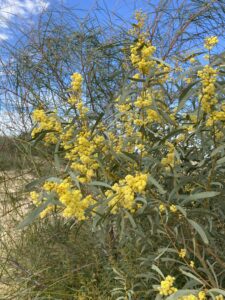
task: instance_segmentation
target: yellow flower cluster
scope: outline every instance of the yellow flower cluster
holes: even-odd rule
[[[147,117],[146,119],[148,123],[154,123],[152,122],[160,123],[161,121],[161,119],[159,115],[155,110],[151,109],[147,109],[146,111]]]
[[[145,23],[145,22],[147,15],[142,12],[142,10],[139,10],[135,12],[135,18],[137,22],[136,25],[135,23],[137,29],[142,29]]]
[[[152,95],[150,91],[143,91],[140,96],[138,96],[136,100],[134,102],[134,107],[130,112],[131,106],[131,104],[126,102],[125,104],[117,104],[116,106],[121,113],[126,113],[126,116],[124,116],[125,123],[124,126],[129,126],[126,128],[126,132],[130,131],[129,135],[133,135],[133,128],[128,120],[128,117],[135,125],[140,126],[144,126],[155,122],[160,123],[161,119],[159,115],[156,111],[151,108],[150,108],[152,104]],[[137,108],[137,111],[135,111],[135,108]],[[129,114],[127,113],[129,110]]]
[[[91,136],[91,132],[84,120],[85,115],[87,111],[86,107],[84,107],[81,98],[82,75],[75,73],[71,77],[73,82],[71,83],[73,95],[67,100],[72,104],[76,104],[76,108],[78,109],[79,113],[78,119],[82,120],[81,121],[82,127],[77,134],[74,142],[73,140],[75,133],[75,125],[68,125],[63,128],[61,124],[56,115],[52,113],[48,115],[42,109],[34,110],[33,117],[34,121],[38,122],[38,126],[33,130],[32,135],[33,136],[37,133],[46,130],[50,130],[55,131],[46,134],[44,140],[49,142],[56,143],[60,138],[61,144],[66,151],[65,158],[71,162],[71,168],[77,172],[78,178],[81,182],[86,182],[91,180],[99,166],[96,159],[96,150],[98,146],[101,146],[101,150],[103,147],[104,137],[99,135]]]
[[[63,217],[75,217],[79,221],[87,219],[85,213],[88,208],[96,202],[90,194],[83,198],[81,191],[73,186],[71,179],[69,178],[63,180],[63,181],[59,183],[50,181],[46,181],[43,186],[43,190],[47,192],[54,192],[57,196],[59,200],[65,207],[62,212]],[[41,203],[39,194],[35,192],[31,192],[31,197],[36,206]],[[41,213],[40,217],[44,217],[56,207],[55,205],[50,205]],[[46,200],[45,198],[42,200]]]
[[[124,113],[130,110],[131,106],[129,103],[125,103],[123,104],[117,104],[116,107],[119,111],[119,112]]]
[[[44,218],[45,217],[50,213],[54,211],[56,211],[57,207],[56,205],[49,204],[40,214],[40,218]],[[45,200],[47,199],[42,199]]]
[[[178,212],[177,211],[177,209],[176,205],[172,204],[171,206],[170,204],[170,211],[174,213]]]
[[[130,59],[133,65],[140,73],[135,74],[132,78],[137,79],[141,78],[140,74],[144,75],[148,75],[154,67],[154,79],[159,83],[163,83],[169,78],[169,74],[171,70],[170,66],[165,63],[160,62],[156,62],[152,57],[152,56],[156,50],[156,47],[152,45],[151,41],[148,38],[147,34],[142,32],[142,30],[145,24],[146,19],[146,15],[142,11],[138,11],[135,16],[137,22],[133,25],[133,29],[129,32],[135,36],[135,40],[136,40],[134,44],[130,46],[130,53],[131,51]]]
[[[72,139],[74,135],[75,127],[74,125],[70,126],[72,125],[68,125],[64,127],[62,133],[60,134],[60,138],[62,142],[63,147],[66,149],[70,148],[71,147],[70,142]]]
[[[176,138],[175,142],[177,143],[175,144],[179,144],[179,143],[184,141],[186,137],[185,138],[185,134],[179,134]]]
[[[167,153],[166,157],[162,158],[161,163],[164,167],[170,167],[168,166],[174,167],[175,163],[175,148],[173,144],[169,142],[166,143],[166,144],[168,148],[168,155]]]
[[[209,50],[211,50],[218,42],[218,37],[216,36],[213,36],[205,38],[205,40],[204,47]]]
[[[196,61],[197,60],[193,57],[192,56],[189,60],[190,63],[194,64]]]
[[[146,16],[140,11],[136,13],[135,17],[138,23],[133,26],[133,30],[130,32],[134,35],[136,35],[137,40],[134,44],[130,46],[130,53],[131,51],[130,59],[134,67],[138,69],[141,74],[146,75],[148,74],[151,68],[155,66],[155,61],[151,59],[151,57],[155,51],[156,49],[147,38],[145,34],[141,33],[141,29],[143,28],[145,21]]]
[[[162,83],[161,84],[166,82],[169,78],[169,76],[171,69],[170,67],[162,63],[156,65],[155,76],[157,80],[158,83]]]
[[[51,132],[47,132],[44,138],[44,141],[48,143],[57,143],[58,139],[57,134],[62,132],[62,126],[60,121],[55,113],[52,113],[46,114],[44,110],[42,109],[35,109],[32,115],[34,121],[38,123],[38,126],[33,129],[31,134],[33,138],[37,135],[36,134],[40,133],[43,131],[53,131]]]
[[[33,190],[30,194],[30,196],[32,200],[32,202],[36,205],[38,205],[40,202],[39,197],[39,193],[38,193],[34,191]]]
[[[82,88],[82,84],[83,80],[82,75],[78,73],[74,73],[71,77],[71,85],[72,91],[76,93],[81,94]]]
[[[198,299],[201,300],[206,300],[206,293],[204,291],[200,291],[198,294]]]
[[[184,78],[184,81],[188,84],[192,83],[193,79],[192,81],[192,78]]]
[[[126,179],[121,180],[117,183],[112,186],[112,190],[107,190],[105,194],[109,200],[108,204],[111,209],[111,213],[115,213],[122,207],[132,212],[134,212],[135,196],[136,193],[142,194],[146,188],[148,175],[146,174],[135,175],[137,176],[128,175],[124,178]]]
[[[31,199],[35,206],[38,206],[42,203],[40,194],[34,191],[33,190],[30,194]],[[47,214],[55,210],[56,210],[57,206],[55,205],[53,205],[49,204],[40,214],[40,218],[44,218]],[[43,201],[48,200],[45,198],[43,198]]]
[[[194,269],[195,265],[194,261],[191,260],[189,264],[192,269],[193,267]]]
[[[213,112],[212,112],[206,123],[206,126],[211,127],[209,126],[213,126],[215,122],[220,121],[225,122],[225,111],[215,111]]]
[[[74,73],[71,77],[72,81],[71,82],[71,89],[72,93],[69,98],[68,101],[70,104],[75,105],[76,108],[79,113],[80,118],[85,118],[87,111],[88,113],[88,108],[84,106],[84,105],[81,98],[82,90],[82,84],[83,80],[82,75],[78,73]]]
[[[224,300],[224,296],[220,294],[221,295],[217,295],[215,298],[215,300]]]
[[[89,207],[95,203],[94,198],[90,195],[89,195],[84,198],[83,198],[81,193],[80,190],[74,189],[67,189],[59,198],[59,199],[66,207],[63,211],[63,216],[66,217],[74,217],[79,221],[84,220],[86,219],[85,212]]]
[[[177,208],[176,205],[173,204],[169,206],[169,208],[172,213],[176,213],[177,212]],[[166,206],[164,204],[160,204],[159,207],[159,212],[162,213],[166,211]]]
[[[159,207],[160,214],[161,213],[163,213],[166,209],[165,205],[164,204],[160,204]]]
[[[151,109],[146,109],[146,114],[144,113],[140,114],[136,114],[136,118],[133,119],[134,124],[138,126],[146,126],[147,124],[156,123],[160,123],[161,121],[161,119],[159,115],[155,110]]]
[[[134,103],[134,105],[138,108],[142,108],[149,107],[152,103],[152,96],[150,92],[143,92],[140,96],[139,95]]]
[[[198,71],[198,75],[201,79],[202,87],[202,91],[199,97],[200,103],[201,101],[202,110],[207,113],[211,112],[214,105],[217,104],[216,91],[215,83],[216,81],[217,71],[208,65],[207,65],[200,71]]]
[[[208,299],[206,297],[206,293],[204,291],[200,291],[197,296],[192,294],[180,297],[180,298],[177,299],[179,300],[204,300]]]
[[[186,249],[181,249],[178,254],[179,254],[179,257],[184,258],[185,258],[187,252]]]
[[[138,41],[133,45],[132,44],[130,48],[131,52],[130,58],[133,65],[136,68],[144,75],[145,75],[149,74],[150,70],[155,66],[155,61],[151,59],[151,57],[155,51],[156,49],[155,47],[151,45],[150,41],[149,41],[142,36],[143,37],[139,37]]]
[[[173,286],[175,279],[175,278],[169,275],[164,279],[166,280],[161,281],[160,288],[159,286],[159,291],[160,295],[165,296],[171,295],[172,294],[176,292],[177,290],[177,288],[173,287]]]
[[[96,170],[100,167],[96,159],[96,153],[97,147],[103,147],[104,137],[97,135],[92,138],[91,133],[88,129],[83,129],[77,136],[76,140],[72,145],[68,144],[63,147],[67,149],[70,148],[66,154],[65,158],[71,161],[71,168],[77,172],[79,181],[83,183],[85,182],[89,182],[95,174]]]

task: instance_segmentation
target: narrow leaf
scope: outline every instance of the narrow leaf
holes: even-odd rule
[[[206,234],[202,228],[199,224],[192,220],[188,219],[188,221],[198,233],[201,237],[203,241],[205,244],[209,244],[208,238],[207,238]]]

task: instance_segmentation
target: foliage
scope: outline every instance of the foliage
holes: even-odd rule
[[[172,1],[163,1],[163,7],[159,5],[155,11],[137,12],[135,22],[127,33],[124,28],[119,28],[111,35],[88,16],[86,22],[65,23],[69,15],[51,24],[51,14],[39,22],[39,32],[33,32],[25,47],[11,51],[13,58],[7,84],[3,81],[6,97],[19,100],[16,105],[21,112],[33,110],[32,115],[34,125],[29,144],[19,139],[2,140],[7,146],[3,159],[9,169],[9,152],[20,168],[31,171],[35,179],[26,185],[26,198],[32,211],[17,209],[24,206],[24,196],[20,200],[21,193],[6,201],[17,213],[10,223],[11,228],[26,213],[17,226],[16,234],[10,231],[1,240],[1,280],[10,290],[2,299],[162,299],[199,300],[210,299],[223,300],[225,295],[224,223],[224,126],[225,116],[224,93],[224,53],[219,54],[214,49],[223,42],[216,35],[223,27],[223,1],[181,1],[175,10]],[[67,79],[71,73],[71,85]]]
[[[128,248],[131,255],[135,255],[135,264],[132,281],[128,280],[130,269],[124,269],[124,265],[118,269],[111,266],[116,281],[110,295],[114,299],[222,299],[225,294],[224,277],[224,198],[224,129],[225,113],[223,84],[224,68],[222,55],[213,55],[212,49],[219,40],[213,35],[205,40],[204,61],[201,54],[196,53],[180,67],[176,61],[168,63],[154,55],[156,48],[151,42],[145,28],[146,15],[139,11],[136,15],[136,21],[129,33],[133,39],[133,43],[123,48],[124,67],[127,74],[121,91],[98,118],[93,117],[92,108],[82,96],[82,76],[78,73],[73,74],[66,111],[48,111],[40,107],[33,112],[33,119],[37,123],[31,135],[45,145],[55,145],[54,156],[56,172],[41,184],[35,181],[36,189],[30,194],[42,218],[50,221],[64,218],[78,226],[87,226],[104,241],[109,228],[116,266],[120,266],[124,259],[123,252]],[[20,227],[32,223],[37,214],[30,213]],[[84,298],[88,299],[89,295],[84,293]]]

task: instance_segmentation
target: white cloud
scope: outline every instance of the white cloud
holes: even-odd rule
[[[13,23],[14,20],[16,20],[16,24],[19,20],[18,18],[25,19],[38,14],[47,9],[49,5],[50,4],[48,0],[0,0],[0,40],[4,40],[8,38],[9,36],[10,23]]]
[[[0,33],[0,40],[7,40],[8,39],[8,35],[4,33]]]

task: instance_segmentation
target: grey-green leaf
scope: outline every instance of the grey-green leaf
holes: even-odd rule
[[[205,244],[209,244],[209,241],[206,234],[202,228],[199,224],[192,220],[188,219],[188,221],[192,226],[198,233],[201,237],[202,239]]]

